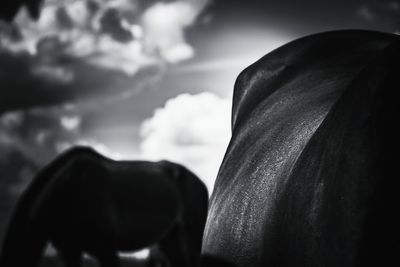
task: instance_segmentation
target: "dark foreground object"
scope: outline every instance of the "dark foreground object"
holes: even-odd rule
[[[119,267],[157,267],[161,265],[151,265],[148,261],[143,259],[125,258],[120,258],[119,263]],[[57,257],[53,256],[44,256],[39,267],[65,267],[64,263]],[[89,258],[83,257],[82,264],[79,266],[84,267],[98,267],[98,264],[95,259],[91,259]]]
[[[131,161],[114,161],[106,158],[89,148],[79,147],[70,150],[58,157],[41,171],[22,196],[11,220],[0,257],[0,267],[36,267],[40,261],[46,241],[51,241],[68,267],[80,266],[82,253],[86,252],[96,258],[103,267],[113,267],[120,266],[116,251],[134,251],[157,243],[166,260],[173,266],[191,267],[199,265],[202,236],[207,214],[208,194],[205,185],[192,173],[182,166],[166,161],[157,162]]]
[[[230,261],[238,267],[261,266],[282,267],[305,266],[309,267],[392,266],[400,266],[400,253],[399,142],[398,129],[399,125],[400,51],[399,36],[376,32],[351,30],[331,32],[314,35],[294,41],[270,53],[243,71],[238,77],[234,92],[232,122],[232,137],[219,173],[212,196],[203,244],[203,254]]]

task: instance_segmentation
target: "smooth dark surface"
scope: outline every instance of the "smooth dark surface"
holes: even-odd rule
[[[234,92],[232,122],[232,138],[221,166],[211,199],[203,244],[203,254],[233,263],[236,267],[253,266],[399,266],[400,245],[399,221],[400,201],[396,194],[398,190],[397,166],[399,149],[396,135],[399,122],[396,104],[399,98],[400,51],[399,36],[376,32],[351,30],[331,32],[309,36],[290,43],[270,53],[243,71],[237,79]]]
[[[132,251],[153,245],[157,243],[169,261],[175,266],[197,266],[199,262],[202,235],[206,218],[208,196],[206,187],[195,175],[182,166],[166,161],[156,162],[134,161],[113,161],[88,148],[80,147],[70,150],[58,157],[41,171],[21,197],[10,223],[0,259],[1,267],[19,267],[38,266],[46,242],[51,241],[68,266],[77,266],[84,251],[97,258],[103,266],[114,266],[118,264],[117,251]]]

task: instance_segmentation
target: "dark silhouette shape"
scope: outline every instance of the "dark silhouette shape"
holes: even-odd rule
[[[201,258],[201,267],[235,267],[235,265],[225,259],[221,259],[211,255],[202,255]]]
[[[1,5],[0,10],[0,19],[2,19],[6,21],[12,21],[19,9],[23,6],[25,6],[33,18],[36,19],[39,17],[41,0],[3,0],[0,5]]]
[[[398,130],[399,118],[400,37],[392,34],[357,30],[345,30],[318,34],[299,39],[273,51],[243,71],[236,80],[233,103],[232,126],[232,137],[216,181],[210,204],[203,242],[203,253],[231,261],[239,267],[258,266],[290,267],[297,266],[317,267],[390,266],[400,266],[400,207],[398,170],[399,154]]]
[[[80,267],[81,255],[85,252],[95,257],[103,267],[118,267],[117,251],[132,251],[157,243],[172,266],[199,266],[202,236],[207,213],[208,195],[205,185],[191,172],[180,165],[165,161],[158,162],[132,161],[112,161],[89,148],[77,147],[66,152],[58,157],[41,171],[21,197],[10,223],[0,258],[0,267],[34,267],[38,265],[47,240],[53,244],[68,267]]]

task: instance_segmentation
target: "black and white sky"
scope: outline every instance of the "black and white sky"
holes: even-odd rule
[[[2,171],[0,175],[0,218],[7,216],[10,207],[37,170],[62,151],[75,144],[90,145],[113,159],[169,159],[186,165],[201,177],[211,189],[229,139],[230,131],[230,103],[235,79],[241,70],[268,52],[298,37],[322,31],[352,28],[396,32],[400,25],[400,0],[304,0],[300,1],[277,0],[86,0],[43,0],[39,19],[34,21],[23,7],[11,23],[0,22],[0,164]]]

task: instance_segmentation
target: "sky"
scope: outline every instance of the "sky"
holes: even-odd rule
[[[0,164],[2,171],[0,175],[0,241],[7,220],[15,201],[38,170],[67,148],[78,144],[91,146],[112,159],[170,160],[183,164],[196,173],[211,190],[230,137],[230,110],[234,82],[240,71],[270,51],[296,38],[323,31],[356,28],[397,33],[400,26],[400,0],[345,0],[329,1],[305,0],[301,1],[277,0],[167,0],[43,0],[40,16],[37,21],[31,19],[25,9],[21,9],[11,23],[0,22]]]

